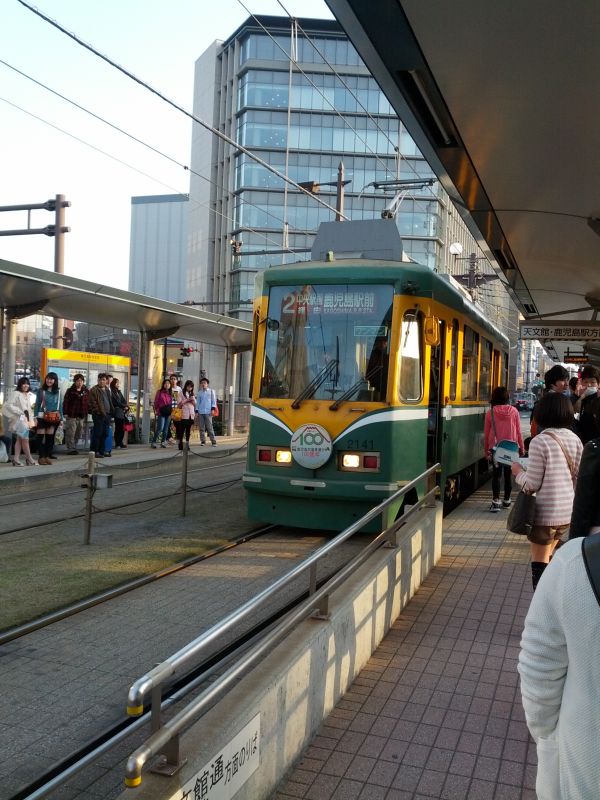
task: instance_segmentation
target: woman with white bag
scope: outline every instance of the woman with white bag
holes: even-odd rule
[[[520,418],[517,409],[509,404],[509,393],[505,387],[500,386],[493,390],[490,403],[492,408],[487,412],[484,423],[484,445],[487,458],[492,461],[493,468],[492,477],[492,489],[493,497],[490,512],[499,512],[502,507],[509,508],[511,504],[511,497],[512,485],[510,464],[497,463],[494,457],[495,450],[500,442],[516,442],[520,456],[524,455],[524,444],[521,431]],[[502,502],[500,498],[501,478],[504,477],[504,492]]]
[[[17,388],[9,402],[3,408],[3,413],[8,421],[8,431],[17,434],[12,462],[14,466],[24,466],[20,459],[21,451],[24,453],[27,465],[38,465],[31,457],[29,442],[29,434],[34,425],[32,407],[32,399],[29,392],[30,386],[28,377],[21,377],[17,384]]]

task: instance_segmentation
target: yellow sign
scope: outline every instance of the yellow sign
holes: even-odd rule
[[[91,353],[53,348],[44,348],[45,363],[54,362],[77,362],[91,364],[100,364],[107,367],[111,366],[114,367],[120,366],[129,369],[130,363],[130,358],[125,356],[120,356],[101,353]],[[46,367],[41,370],[45,371]]]

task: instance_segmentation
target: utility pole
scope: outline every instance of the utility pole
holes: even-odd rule
[[[65,196],[61,194],[55,196],[55,247],[54,270],[56,274],[64,274],[64,233],[71,230],[65,226],[65,207],[70,206],[70,202],[66,201]],[[64,319],[53,318],[53,347],[60,349],[64,348]]]

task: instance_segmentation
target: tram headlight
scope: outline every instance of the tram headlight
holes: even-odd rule
[[[292,455],[290,450],[284,449],[277,449],[275,452],[275,461],[280,464],[290,464],[292,460]]]
[[[359,468],[360,464],[360,455],[353,453],[344,453],[342,459],[342,466],[346,469],[355,469]]]
[[[338,469],[342,471],[373,472],[380,472],[380,453],[376,452],[362,453],[364,452],[341,452],[338,457]]]

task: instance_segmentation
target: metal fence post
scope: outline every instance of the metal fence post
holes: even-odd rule
[[[89,545],[91,541],[91,534],[93,507],[92,503],[94,490],[95,457],[93,452],[88,453],[87,482],[86,500],[85,519],[85,529],[84,544]]]
[[[189,442],[185,440],[183,450],[182,482],[181,491],[182,489],[182,516],[186,517],[187,490],[188,464],[189,448]]]

